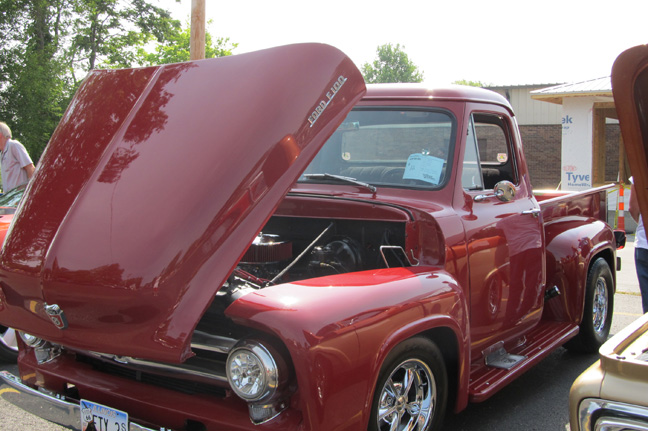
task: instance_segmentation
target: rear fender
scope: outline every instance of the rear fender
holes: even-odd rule
[[[548,224],[545,231],[547,240],[547,288],[557,286],[562,294],[547,301],[544,311],[544,318],[552,320],[565,321],[580,323],[583,313],[585,292],[588,270],[593,260],[599,257],[604,257],[610,266],[616,285],[615,262],[615,239],[612,230],[606,223],[589,219],[566,218]]]
[[[450,381],[459,381],[459,405],[465,406],[468,382],[469,346],[467,305],[463,290],[451,275],[440,268],[426,267],[385,269],[325,277],[270,287],[249,294],[235,301],[225,313],[237,323],[272,333],[284,343],[290,353],[298,383],[299,399],[293,400],[292,405],[298,405],[304,416],[305,430],[367,429],[373,394],[380,369],[388,353],[401,342],[411,337],[440,327],[445,328],[456,338],[456,348],[452,355],[459,363],[457,378]]]

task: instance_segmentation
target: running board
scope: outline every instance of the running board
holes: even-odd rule
[[[526,336],[527,343],[510,353],[505,352],[503,357],[505,361],[512,358],[508,355],[521,356],[521,360],[516,360],[510,368],[496,367],[491,361],[490,366],[483,366],[471,373],[469,388],[469,398],[471,402],[479,402],[484,401],[539,362],[578,333],[578,325],[572,323],[548,321],[550,322],[542,322]],[[497,350],[488,355],[486,360],[497,358]]]

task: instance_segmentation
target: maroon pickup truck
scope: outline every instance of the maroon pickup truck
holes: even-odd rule
[[[0,254],[0,324],[19,330],[19,376],[0,373],[1,398],[71,429],[132,430],[439,430],[447,407],[459,412],[470,402],[482,402],[563,344],[575,350],[595,351],[609,334],[615,288],[616,240],[606,219],[606,188],[576,193],[553,192],[534,197],[514,113],[506,100],[493,92],[469,87],[434,89],[411,85],[367,86],[353,63],[336,48],[306,43],[224,58],[140,69],[93,71],[82,84],[53,136],[14,219]]]

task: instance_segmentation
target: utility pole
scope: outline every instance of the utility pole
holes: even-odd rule
[[[205,58],[205,25],[206,21],[205,6],[205,0],[192,0],[191,19],[190,42],[190,60],[199,60]]]

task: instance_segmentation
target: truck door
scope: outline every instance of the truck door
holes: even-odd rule
[[[539,205],[533,196],[515,122],[506,112],[472,111],[466,120],[465,145],[461,176],[463,192],[463,200],[460,212],[466,234],[470,279],[471,346],[473,358],[479,358],[484,350],[500,341],[504,341],[508,344],[524,341],[520,338],[539,321],[542,310],[544,287],[544,260],[543,233]],[[515,195],[510,201],[503,201],[494,195],[493,188],[499,181],[508,181],[514,185]]]

